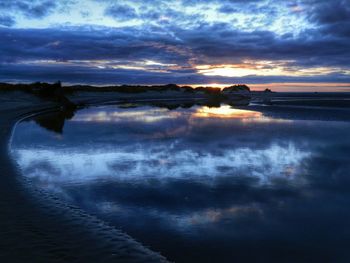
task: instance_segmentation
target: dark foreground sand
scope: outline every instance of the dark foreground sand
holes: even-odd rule
[[[54,110],[60,106],[53,103],[42,101],[29,95],[18,92],[1,93],[0,102],[0,148],[1,152],[0,159],[0,191],[1,195],[0,202],[0,262],[114,262],[166,262],[165,258],[136,242],[132,238],[92,216],[85,213],[78,208],[70,206],[40,190],[31,186],[29,182],[20,184],[21,177],[15,163],[9,156],[8,147],[13,127],[18,120],[31,114],[47,110]]]

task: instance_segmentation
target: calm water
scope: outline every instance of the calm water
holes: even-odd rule
[[[19,124],[15,133],[12,147],[14,155],[23,171],[23,175],[29,178],[39,186],[84,209],[123,230],[155,251],[159,251],[170,260],[178,262],[350,262],[350,139],[350,122],[318,118],[303,120],[303,112],[293,119],[293,112],[276,115],[270,112],[234,109],[226,105],[215,108],[187,105],[179,108],[129,104],[84,109],[74,113],[60,113],[42,116]]]

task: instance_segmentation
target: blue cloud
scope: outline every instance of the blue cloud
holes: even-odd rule
[[[64,79],[75,82],[86,80],[80,73],[89,74],[104,82],[157,83],[177,82],[186,83],[202,83],[206,81],[231,82],[238,79],[216,76],[204,76],[198,73],[196,67],[202,65],[240,64],[249,61],[269,61],[273,64],[264,66],[273,68],[274,64],[283,63],[284,69],[296,72],[298,69],[329,68],[322,74],[313,74],[305,76],[246,76],[243,80],[256,81],[332,81],[348,81],[350,70],[348,60],[350,56],[350,29],[349,0],[320,1],[312,0],[291,1],[287,3],[278,3],[268,0],[258,0],[244,1],[240,0],[208,1],[201,0],[181,1],[171,4],[163,0],[147,1],[122,1],[117,4],[108,0],[90,0],[91,7],[81,10],[82,2],[78,0],[68,0],[57,2],[41,0],[32,1],[20,0],[18,1],[1,1],[0,6],[0,31],[1,37],[0,65],[8,74],[2,73],[0,79],[33,80],[29,74],[23,74],[23,68],[28,72],[37,72],[36,80],[53,79]],[[21,27],[25,21],[30,24],[34,17],[39,28]],[[56,19],[69,19],[63,24],[49,25],[47,15],[52,22]],[[79,16],[86,24],[76,23],[72,15]],[[104,26],[87,23],[93,21],[106,21]],[[61,17],[61,13],[69,7],[66,15]],[[22,23],[15,23],[19,17]],[[119,21],[127,24],[121,26]],[[5,15],[11,11],[11,16]],[[113,19],[118,21],[113,25]]]
[[[54,1],[47,1],[49,0],[41,1],[40,1],[18,0],[4,0],[0,2],[0,11],[5,12],[11,11],[14,12],[20,12],[24,14],[26,16],[32,18],[41,18],[47,15],[54,10],[57,6],[56,2]]]
[[[138,16],[135,9],[133,7],[126,5],[113,5],[106,8],[105,13],[108,16],[110,16],[117,20],[123,21],[137,18]]]
[[[6,15],[0,15],[0,26],[4,26],[9,27],[13,26],[15,23],[15,21],[13,17]]]

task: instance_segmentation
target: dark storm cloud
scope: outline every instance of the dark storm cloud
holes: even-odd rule
[[[320,35],[319,37],[326,35],[335,37],[340,38],[344,38],[348,39],[350,36],[350,0],[340,0],[328,1],[324,0],[318,1],[311,0],[309,1],[300,1],[300,5],[304,7],[305,10],[303,11],[307,16],[309,21],[317,26],[318,26],[317,30]]]
[[[0,43],[3,48],[0,52],[0,61],[18,61],[54,59],[60,61],[72,60],[115,59],[134,59],[132,60],[152,58],[170,62],[170,61],[183,62],[183,57],[188,55],[181,51],[181,45],[177,50],[178,42],[169,36],[156,35],[151,32],[157,28],[144,28],[143,33],[134,28],[113,29],[103,28],[94,31],[89,28],[78,27],[80,28],[56,29],[0,29],[0,32],[3,37],[0,41]]]
[[[203,59],[203,63],[224,62],[231,62],[238,61],[243,58],[262,59],[296,59],[300,62],[312,64],[322,63],[332,65],[342,65],[347,63],[346,57],[350,56],[350,50],[347,39],[340,40],[330,35],[318,40],[318,32],[306,32],[298,39],[291,38],[287,35],[283,38],[278,38],[273,32],[265,31],[243,32],[230,29],[227,23],[218,23],[213,25],[203,24],[193,30],[185,30],[178,28],[171,28],[176,34],[180,40],[174,39],[172,35],[166,34],[161,28],[151,27],[139,29],[130,27],[116,30],[103,28],[92,31],[84,28],[56,29],[1,29],[2,38],[1,43],[4,48],[0,55],[2,61],[15,58],[23,60],[32,59],[110,59],[132,57],[136,58],[148,57],[152,59],[156,58],[162,61],[167,61],[173,55],[174,62],[183,63],[184,56],[190,59],[192,54],[186,54],[186,49],[193,50],[196,59]],[[49,45],[56,41],[60,41],[59,45]],[[179,55],[183,53],[176,61],[174,55]]]
[[[105,10],[105,14],[112,17],[117,20],[123,21],[136,18],[138,17],[135,9],[127,5],[112,5]]]
[[[223,22],[208,21],[206,16],[197,11],[189,15],[180,10],[166,4],[165,0],[137,1],[133,3],[142,3],[141,8],[137,8],[130,2],[94,1],[100,4],[106,4],[104,11],[105,15],[119,21],[126,22],[135,19],[144,21],[141,25],[115,28],[106,26],[65,26],[40,29],[0,28],[1,39],[0,62],[7,73],[0,73],[2,79],[33,80],[23,78],[32,72],[43,80],[60,79],[73,82],[73,78],[89,73],[95,83],[128,82],[157,83],[177,82],[182,83],[202,83],[207,81],[232,82],[241,78],[213,77],[199,75],[194,67],[200,65],[239,64],[247,60],[287,61],[284,66],[295,71],[315,67],[341,68],[342,70],[311,76],[298,77],[284,76],[277,77],[247,76],[242,81],[264,82],[273,81],[348,81],[349,77],[344,71],[349,69],[348,57],[350,57],[349,0],[321,1],[291,1],[287,6],[306,16],[309,22],[315,26],[302,29],[297,35],[290,31],[280,35],[271,30],[261,28],[243,29],[232,25],[231,21]],[[213,1],[192,0],[182,2],[183,8],[198,4],[202,10],[214,4],[218,11],[227,14],[238,12],[253,13],[261,12],[270,18],[268,23],[273,23],[281,5],[268,0],[244,1]],[[13,11],[35,18],[43,17],[56,10],[61,10],[74,2],[70,0],[58,3],[50,1],[1,1],[0,12]],[[149,60],[165,64],[176,64],[177,68],[160,66],[159,70],[128,70],[117,68],[116,64],[131,64]],[[7,15],[0,15],[0,24],[7,27],[15,25],[15,18]],[[88,61],[103,60],[107,63],[99,68]],[[46,60],[51,60],[51,64],[45,70]],[[247,26],[260,22],[245,21]],[[75,59],[74,66],[69,62]],[[26,72],[21,71],[25,67]]]
[[[238,11],[237,9],[232,6],[228,5],[222,5],[218,10],[223,13],[234,13]]]
[[[311,14],[310,19],[322,25],[327,24],[331,24],[343,22],[349,22],[350,18],[350,0],[333,0],[331,1],[313,1],[311,6],[309,2],[309,7],[311,8]],[[304,4],[308,4],[306,0]]]
[[[307,13],[310,21],[320,26],[319,31],[322,34],[333,35],[331,36],[342,38],[346,38],[349,42],[350,34],[350,0],[335,0],[329,1],[323,0],[321,1],[302,1],[302,4],[307,7]]]
[[[185,43],[187,43],[198,56],[208,60],[207,62],[226,63],[234,62],[246,58],[273,60],[277,59],[291,60],[296,59],[297,63],[313,65],[334,65],[348,65],[347,59],[350,55],[350,50],[347,38],[341,39],[331,36],[319,36],[319,32],[310,30],[303,33],[296,39],[292,36],[286,35],[279,37],[271,31],[262,31],[244,32],[237,30],[232,30],[229,24],[225,23],[218,23],[213,25],[203,24],[194,31],[181,30],[179,29],[177,33]]]
[[[0,12],[20,12],[24,14],[25,16],[35,18],[41,18],[45,16],[55,9],[57,7],[57,3],[54,1],[48,1],[16,0],[2,0],[0,3]]]
[[[68,60],[85,59],[124,59],[128,58],[139,59],[155,59],[165,62],[172,62],[183,64],[193,57],[203,63],[224,62],[240,62],[242,58],[268,59],[272,60],[276,58],[291,59],[296,58],[298,62],[309,65],[322,63],[326,65],[342,65],[347,63],[346,58],[350,53],[347,42],[330,37],[326,37],[322,39],[308,38],[295,39],[291,38],[282,39],[278,38],[271,32],[265,31],[245,32],[229,30],[227,24],[219,23],[212,25],[201,25],[193,31],[184,30],[177,28],[173,28],[180,40],[174,39],[171,34],[166,35],[162,32],[157,32],[158,28],[154,27],[144,28],[142,32],[136,28],[112,29],[102,28],[91,32],[88,28],[52,29],[0,29],[3,37],[0,41],[3,48],[0,54],[1,61],[15,60],[46,59]],[[307,32],[308,36],[314,32]]]
[[[9,27],[14,25],[15,23],[15,21],[13,17],[5,15],[0,15],[0,26],[4,26]]]

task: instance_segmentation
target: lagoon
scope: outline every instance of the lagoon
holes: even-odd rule
[[[287,110],[287,114],[279,108],[249,107],[236,108],[228,105],[171,104],[151,103],[138,104],[127,103],[80,109],[74,113],[54,113],[37,116],[18,124],[12,140],[12,154],[22,171],[23,176],[37,187],[57,196],[66,202],[75,205],[120,229],[153,250],[158,251],[172,262],[287,262],[348,261],[350,257],[346,251],[350,243],[350,213],[348,206],[350,199],[350,123],[347,117],[341,118],[342,114],[329,115],[315,114],[311,116],[307,109],[295,115],[296,110]]]

